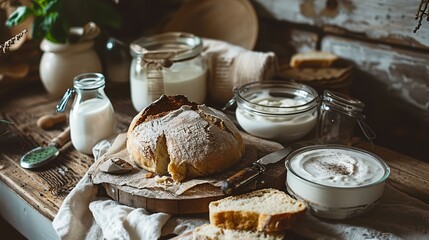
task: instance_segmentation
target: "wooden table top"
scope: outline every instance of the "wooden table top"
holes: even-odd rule
[[[37,126],[37,119],[46,114],[53,114],[60,98],[52,98],[46,93],[41,85],[37,84],[18,91],[13,91],[0,97],[1,119],[11,122],[7,128],[8,132],[0,136],[0,179],[11,189],[48,219],[53,220],[64,199],[86,172],[93,162],[92,156],[85,155],[76,151],[70,143],[65,148],[55,160],[47,165],[35,170],[28,170],[20,167],[19,162],[22,155],[35,147],[48,144],[50,140],[61,132],[68,125],[62,124],[51,130],[44,130]],[[387,183],[412,196],[429,204],[429,162],[420,161],[386,148],[376,146],[374,150],[369,144],[363,141],[358,141],[355,146],[375,153],[387,162],[391,168],[391,175]],[[119,130],[125,133],[131,120],[137,113],[132,106],[130,98],[128,85],[118,85],[106,90],[107,94],[112,102],[117,116]]]

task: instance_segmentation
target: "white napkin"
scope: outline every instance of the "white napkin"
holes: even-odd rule
[[[104,239],[100,227],[95,222],[91,212],[90,213],[89,206],[90,202],[95,198],[98,188],[91,183],[87,174],[86,173],[76,186],[64,200],[59,210],[52,223],[54,228],[61,239]]]
[[[233,96],[233,88],[238,87],[251,82],[269,80],[274,76],[278,66],[276,55],[272,52],[261,52],[251,51],[224,41],[205,38],[203,40],[204,49],[202,56],[207,59],[209,72],[208,85],[208,92],[211,99],[217,103],[224,104],[230,100]]]
[[[308,213],[296,224],[293,227],[292,231],[303,237],[314,239],[387,239],[391,240],[402,239],[417,239],[429,239],[429,205],[402,192],[387,184],[381,202],[374,207],[371,211],[362,216],[345,220],[326,220],[317,218]]]
[[[137,209],[122,205],[112,200],[98,200],[90,202],[89,207],[94,217],[96,222],[102,230],[105,239],[158,239],[161,235],[161,229],[170,217],[170,215],[165,213],[150,213],[144,209],[140,208]]]
[[[93,240],[100,239],[158,239],[161,235],[162,228],[171,217],[168,213],[151,213],[141,208],[133,208],[125,206],[106,198],[96,197],[98,187],[91,183],[86,173],[70,193],[64,200],[57,214],[52,223],[55,230],[61,239],[89,239]],[[97,159],[106,152],[110,145],[110,141],[102,141],[95,146],[93,150],[94,158]],[[188,230],[188,227],[184,227],[183,231]],[[177,235],[182,232],[176,232]]]

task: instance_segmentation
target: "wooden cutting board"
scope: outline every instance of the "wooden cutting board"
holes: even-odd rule
[[[163,212],[173,214],[180,214],[203,213],[208,212],[208,204],[212,201],[226,197],[219,188],[209,184],[198,185],[188,190],[179,196],[162,189],[138,189],[127,186],[120,186],[107,183],[101,184],[103,190],[100,194],[105,194],[115,200],[122,204],[137,208],[144,208],[149,211],[154,212]],[[241,193],[247,192],[258,189],[269,187],[280,189],[284,189],[286,171],[284,161],[280,161],[277,163],[268,165],[265,173],[256,180],[243,187]],[[251,150],[255,150],[258,158],[259,158],[282,148],[281,144],[261,139],[242,133],[243,137],[246,143],[247,151]]]

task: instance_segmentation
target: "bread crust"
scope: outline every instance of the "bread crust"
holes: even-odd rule
[[[209,213],[210,223],[220,228],[253,231],[276,232],[283,231],[290,228],[292,222],[300,215],[306,211],[306,207],[303,202],[293,199],[283,192],[275,189],[263,189],[237,196],[233,196],[209,203]],[[267,203],[262,202],[258,202],[257,196],[262,194],[278,194],[279,198],[279,204],[281,203],[281,199],[290,199],[291,206],[296,205],[295,209],[274,214],[264,213],[264,208]],[[242,199],[247,199],[245,198],[252,199],[254,207],[254,210],[226,209],[221,209],[220,204],[224,202],[233,202]]]
[[[176,182],[195,177],[207,175],[225,170],[241,160],[244,153],[244,142],[236,126],[221,112],[203,105],[190,102],[183,96],[164,96],[136,115],[130,124],[127,134],[127,148],[131,159],[139,166],[148,171],[161,175],[169,173]]]

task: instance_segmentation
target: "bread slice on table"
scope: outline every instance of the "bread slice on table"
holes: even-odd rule
[[[301,201],[294,199],[284,192],[276,189],[267,188],[236,196],[232,196],[216,201],[209,203],[209,211],[210,223],[220,228],[227,229],[256,231],[273,232],[284,231],[290,227],[292,221],[299,215],[306,211],[306,205]]]
[[[337,56],[329,52],[315,51],[312,51],[308,52],[294,54],[291,58],[290,63],[290,67],[293,68],[306,68],[310,67],[317,68],[323,68],[330,67],[338,58]]]
[[[215,226],[211,224],[207,224],[197,227],[193,231],[193,240],[228,240],[232,239],[255,240],[280,240],[284,239],[284,234],[278,233],[269,233],[254,231],[237,230],[229,229],[222,229]]]

